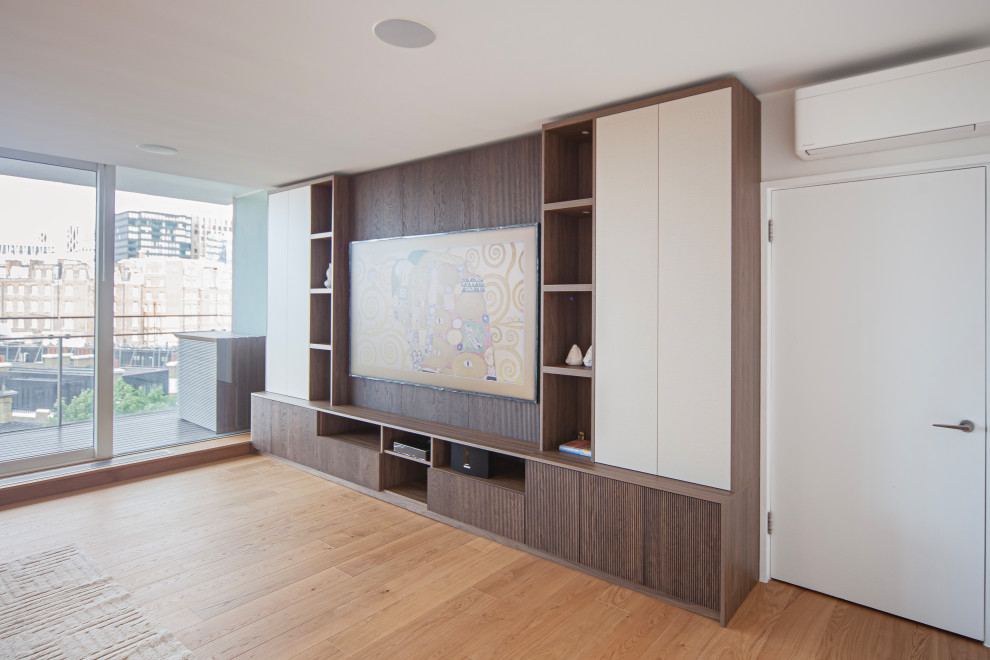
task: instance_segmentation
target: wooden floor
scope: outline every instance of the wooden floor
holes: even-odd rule
[[[0,509],[0,562],[71,542],[85,550],[201,658],[544,658],[870,658],[990,658],[990,650],[975,642],[778,582],[758,585],[726,630],[711,621],[588,576],[417,515],[266,458],[251,456]]]

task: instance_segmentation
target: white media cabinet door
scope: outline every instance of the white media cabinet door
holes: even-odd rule
[[[596,119],[595,132],[595,226],[595,333],[594,358],[595,380],[595,461],[652,474],[657,472],[657,322],[658,106],[652,106]]]
[[[288,227],[288,262],[286,270],[287,288],[287,321],[288,325],[286,355],[286,395],[309,399],[309,362],[310,322],[309,315],[311,212],[311,187],[305,186],[289,190]]]
[[[658,475],[730,490],[731,462],[732,158],[732,91],[727,88],[660,104],[659,109],[659,195],[657,356],[658,382]]]
[[[271,392],[306,399],[309,395],[309,327],[310,249],[311,206],[310,187],[306,186],[269,195],[268,239],[268,310],[266,348],[266,389]]]
[[[286,272],[288,261],[288,235],[286,230],[288,222],[288,192],[270,194],[268,201],[268,274],[266,353],[266,391],[284,394],[286,389],[286,355],[288,326]]]
[[[986,337],[986,171],[982,167],[774,191],[772,201],[773,234],[771,287],[770,504],[773,520],[770,552],[772,577],[970,637],[983,639],[986,415],[985,355]],[[963,419],[974,422],[972,433],[931,426],[935,424],[959,425]]]

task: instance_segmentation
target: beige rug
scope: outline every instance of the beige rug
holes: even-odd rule
[[[152,620],[138,605],[128,592],[100,569],[98,565],[75,546],[67,546],[0,564],[0,659],[68,660],[125,658],[135,660],[185,660],[195,657],[170,632]]]

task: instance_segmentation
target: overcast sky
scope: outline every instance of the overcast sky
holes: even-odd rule
[[[42,232],[47,232],[58,246],[67,226],[89,227],[95,233],[95,189],[91,187],[26,178],[0,175],[0,243],[35,243]],[[215,204],[118,191],[116,195],[116,212],[133,211],[153,211],[230,220],[232,216],[232,205]]]

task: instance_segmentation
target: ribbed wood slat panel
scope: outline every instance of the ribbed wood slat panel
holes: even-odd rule
[[[721,513],[719,504],[646,488],[645,499],[645,545],[644,580],[645,585],[667,595],[717,611],[720,607],[720,574]]]
[[[595,569],[638,583],[643,583],[643,528],[644,488],[636,485],[582,473],[580,482],[581,502],[581,563]]]
[[[581,562],[580,530],[581,524],[580,472],[531,461],[527,463],[525,500],[526,504],[526,543],[538,549],[574,562]]]
[[[525,497],[524,493],[484,484],[474,479],[464,477],[442,470],[430,469],[428,477],[428,510],[521,542],[525,542]]]

